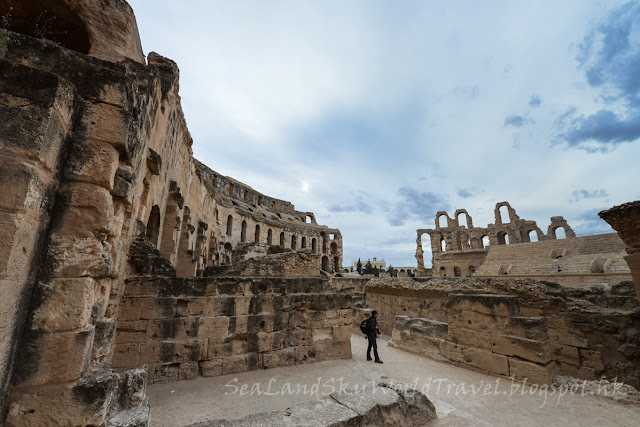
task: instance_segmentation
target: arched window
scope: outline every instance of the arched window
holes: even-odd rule
[[[233,218],[230,214],[227,219],[226,231],[226,235],[229,236],[233,235],[232,234],[233,224]]]
[[[564,229],[565,228],[559,227],[554,230],[554,234],[557,240],[558,239],[562,239],[566,238],[566,233]]]
[[[260,243],[260,225],[256,224],[255,228],[255,232],[254,241],[257,245],[258,244]]]
[[[538,240],[538,236],[536,231],[535,230],[531,230],[528,235],[529,237],[529,241],[532,242],[537,242]]]
[[[338,250],[338,246],[336,242],[332,242],[330,246],[330,250],[331,254],[336,254]]]
[[[323,256],[322,259],[322,270],[327,271],[329,271],[330,266],[329,263],[329,259],[327,256]]]
[[[224,249],[227,251],[231,252],[232,250],[232,246],[230,242],[226,242],[224,246]]]
[[[301,240],[301,248],[304,249],[306,248],[306,237],[303,236]]]
[[[510,223],[510,220],[507,206],[501,206],[499,209],[499,213],[502,223],[505,224]]]
[[[509,237],[507,233],[508,232],[502,231],[497,234],[497,239],[498,245],[505,245],[509,244]]]
[[[461,271],[460,267],[456,266],[454,266],[454,276],[457,277],[461,277]]]
[[[273,230],[269,229],[269,231],[267,231],[267,245],[271,246],[272,244],[273,246]]]
[[[243,220],[241,226],[241,242],[246,242],[246,238],[247,224],[245,220]]]
[[[475,267],[473,266],[469,266],[469,276],[473,276],[475,273]]]
[[[284,247],[285,243],[285,234],[286,233],[282,232],[280,234],[280,246]]]
[[[158,205],[154,205],[151,210],[146,229],[146,237],[149,242],[153,245],[157,247],[158,245],[158,240],[160,232],[160,210]]]
[[[294,249],[294,251],[297,247],[297,238],[295,234],[292,234],[291,239],[291,249]]]
[[[448,225],[447,216],[443,214],[438,217],[438,223],[439,227],[448,227]]]
[[[315,253],[317,252],[317,243],[316,238],[312,238],[312,252]]]
[[[443,252],[446,251],[446,242],[444,238],[445,237],[442,237],[440,242],[441,246],[441,249]]]
[[[463,212],[459,212],[457,216],[457,222],[459,226],[467,227],[467,214]]]
[[[490,240],[488,236],[484,235],[486,236],[483,236],[481,242],[482,240],[482,247],[484,248],[488,248],[490,244]]]
[[[446,270],[447,269],[443,266],[441,266],[439,270],[440,272],[440,277],[447,277]]]

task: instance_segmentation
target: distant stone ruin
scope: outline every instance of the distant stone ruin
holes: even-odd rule
[[[612,285],[631,278],[629,267],[625,261],[625,244],[616,233],[576,237],[575,233],[562,216],[553,216],[546,234],[538,227],[535,221],[521,219],[507,201],[495,206],[495,224],[490,224],[486,227],[474,227],[472,218],[464,208],[457,210],[452,219],[445,211],[437,212],[435,220],[435,229],[418,229],[416,258],[418,262],[418,276],[427,276],[424,266],[423,234],[429,235],[433,268],[431,274],[435,277],[498,277],[506,275],[517,278],[535,278],[541,280],[551,280],[566,286],[575,286],[589,284],[601,284]],[[558,230],[562,230],[565,236],[560,236]]]

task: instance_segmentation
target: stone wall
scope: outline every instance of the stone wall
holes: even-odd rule
[[[351,358],[351,295],[326,292],[326,279],[316,278],[233,278],[179,279],[167,277],[133,277],[127,280],[124,295],[120,304],[113,360],[114,367],[119,370],[149,364],[149,382],[162,382],[192,379],[199,375],[211,376],[332,359]]]
[[[499,375],[514,375],[548,383],[557,374],[585,379],[614,378],[640,388],[640,305],[633,294],[631,282],[626,282],[606,290],[602,287],[565,288],[556,284],[531,280],[468,279],[432,279],[421,281],[402,279],[372,279],[366,287],[366,301],[368,308],[378,310],[381,331],[392,334],[392,344],[426,356]]]
[[[312,250],[316,268],[328,271],[342,264],[342,238],[339,230],[317,224],[314,213],[296,211],[293,204],[267,196],[234,179],[221,176],[192,158],[192,142],[180,104],[178,66],[154,52],[143,58],[134,13],[124,0],[13,1],[1,3],[0,8],[14,5],[13,21],[9,29],[0,29],[0,182],[5,192],[0,201],[0,279],[4,298],[0,310],[0,420],[13,425],[38,424],[81,424],[104,425],[119,414],[145,410],[145,370],[115,373],[111,368],[119,306],[129,277],[138,275],[135,269],[169,272],[179,277],[200,276],[207,267],[232,265],[268,253],[273,248]],[[43,37],[33,38],[33,25],[44,8],[50,9],[64,29],[55,41]],[[145,239],[165,260],[136,266],[125,256],[137,238]],[[102,384],[95,389],[87,384]]]
[[[630,271],[625,259],[625,245],[616,233],[577,237],[571,228],[561,216],[552,217],[546,234],[533,221],[521,219],[507,202],[501,202],[495,206],[495,224],[490,224],[485,227],[474,227],[472,219],[465,209],[458,209],[452,218],[445,212],[436,213],[435,229],[418,229],[416,257],[418,261],[418,276],[427,276],[427,271],[424,267],[422,236],[429,235],[434,277],[496,277],[509,275],[555,281],[566,286],[577,286],[600,283],[612,285],[622,280],[631,280]],[[562,238],[557,235],[557,229],[563,229],[566,237]],[[506,211],[506,215],[501,215],[500,210]],[[584,277],[593,274],[592,278]]]

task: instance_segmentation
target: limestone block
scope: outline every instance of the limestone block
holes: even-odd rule
[[[125,321],[139,321],[141,317],[142,308],[140,302],[140,298],[123,298],[120,303],[118,307],[118,317],[119,329],[122,322]],[[146,320],[143,320],[144,324],[146,325]]]
[[[189,362],[184,362],[180,364],[179,369],[178,376],[178,380],[190,380],[194,379],[198,376],[199,368],[199,362],[195,361]]]
[[[447,340],[460,345],[477,347],[491,349],[491,341],[492,335],[488,332],[479,331],[460,327],[456,325],[448,328],[448,335]]]
[[[177,300],[174,298],[139,298],[137,303],[140,304],[141,310],[139,319],[158,319],[171,318],[176,315]]]
[[[228,335],[229,329],[229,317],[218,316],[220,317],[200,317],[199,322],[198,337],[203,338],[207,338],[219,336],[224,336]]]
[[[536,340],[544,340],[548,337],[546,320],[542,317],[531,317],[515,316],[510,319],[509,323],[505,328],[506,334]]]
[[[491,336],[491,350],[495,353],[511,356],[517,356],[523,359],[543,364],[547,363],[550,359],[543,342],[532,340],[512,336],[494,335]]]
[[[519,379],[527,379],[529,382],[539,384],[546,384],[550,385],[553,381],[553,377],[557,374],[556,362],[550,362],[546,364],[539,364],[526,361],[511,357],[509,360],[510,375],[514,376]]]
[[[222,375],[222,359],[218,359],[208,360],[199,362],[200,372],[203,377],[210,377]]]
[[[47,197],[47,187],[49,179],[38,168],[31,164],[19,161],[4,160],[0,173],[0,186],[3,190],[3,194],[0,200],[0,209],[8,211],[25,211],[40,212]]]
[[[31,266],[32,258],[35,250],[39,235],[39,224],[37,220],[33,218],[12,213],[0,212],[0,277],[12,277],[16,278],[20,277],[27,278]]]
[[[315,340],[312,344],[313,353],[315,356],[316,360],[325,360],[348,359],[352,357],[350,342],[340,342],[330,339],[325,339],[321,340]]]
[[[107,241],[98,239],[94,237],[84,237],[69,235],[60,235],[55,232],[51,234],[47,252],[47,258],[46,263],[52,270],[52,277],[109,277],[111,273],[112,262],[111,257],[111,244]]]
[[[250,313],[251,297],[241,296],[235,298],[235,315],[239,316],[251,314]]]
[[[270,351],[262,353],[262,363],[264,368],[273,368],[283,366],[287,366],[292,365],[296,363],[296,352],[294,348],[288,347],[280,350]]]
[[[440,346],[440,352],[442,356],[450,360],[457,362],[464,363],[465,359],[463,352],[464,347],[462,345],[456,344],[452,342],[447,341],[443,341]]]
[[[248,354],[241,354],[236,356],[229,356],[222,359],[222,374],[224,375],[248,371]]]
[[[36,332],[26,333],[23,338],[23,345],[19,357],[23,362],[16,366],[14,374],[14,381],[17,385],[25,387],[55,383],[63,383],[77,380],[88,368],[94,336],[94,327],[92,326],[79,331],[46,333]]]
[[[167,341],[163,341],[161,347],[161,357],[163,362],[169,363],[204,360],[207,358],[207,348],[208,340],[204,339],[185,339],[187,340]]]
[[[582,366],[596,370],[598,372],[602,371],[604,368],[602,361],[602,354],[598,351],[590,350],[581,348],[579,350],[580,358]]]
[[[147,330],[142,339],[153,340],[168,340],[172,339],[177,340],[181,339],[194,338],[198,337],[198,333],[201,319],[197,317],[188,317],[186,318],[152,319],[148,321]]]
[[[549,347],[550,355],[551,359],[557,361],[575,365],[578,366],[580,365],[580,359],[579,352],[578,348],[570,346],[564,345],[554,344],[550,344]]]
[[[60,217],[53,223],[56,234],[87,237],[109,232],[115,223],[113,201],[110,192],[105,188],[86,183],[76,182],[66,185],[59,190],[60,201],[65,204],[65,209]]]
[[[497,316],[471,311],[467,311],[449,310],[447,314],[447,323],[450,327],[454,327],[458,326],[464,328],[490,332],[496,330],[502,330],[505,326],[509,324],[509,317]]]
[[[102,103],[83,102],[80,121],[78,136],[87,140],[92,139],[96,139],[113,145],[118,151],[123,152],[128,151],[126,145],[130,135],[129,119],[125,111],[115,106]]]
[[[248,328],[249,316],[236,316],[229,318],[229,333],[236,334],[245,334],[248,332]]]
[[[112,345],[114,342],[114,338],[116,335],[116,323],[115,319],[104,319],[96,322],[95,335],[92,350],[92,360],[102,360],[111,354]]]
[[[68,331],[83,328],[90,324],[94,300],[95,282],[93,278],[79,278],[75,279],[52,279],[47,282],[39,283],[37,290],[41,304],[34,310],[33,319],[33,329],[40,331]]]
[[[114,187],[114,177],[119,165],[119,153],[113,145],[107,143],[94,140],[75,140],[71,146],[67,160],[65,164],[64,174],[66,179],[80,181],[98,185],[107,188],[110,192]]]
[[[596,380],[600,378],[598,374],[595,369],[589,367],[583,366],[577,366],[572,364],[561,362],[560,365],[560,374],[570,376],[576,378],[587,380]]]
[[[517,296],[507,295],[483,294],[449,294],[445,306],[448,310],[471,311],[486,314],[493,316],[502,316],[506,317],[519,315],[519,305]]]
[[[236,315],[235,298],[231,297],[224,296],[222,297],[213,297],[212,304],[213,305],[212,314],[214,316],[232,316]]]
[[[333,335],[333,339],[337,342],[345,342],[350,341],[352,333],[352,327],[349,325],[344,325],[342,326],[334,326],[332,329]]]
[[[464,363],[496,374],[508,376],[509,374],[509,367],[508,358],[502,355],[496,354],[486,350],[472,347],[464,347],[462,351],[464,358]]]
[[[139,366],[142,362],[142,357],[141,357],[144,345],[140,342],[134,343],[118,343],[116,346],[112,361],[114,367],[119,368]]]

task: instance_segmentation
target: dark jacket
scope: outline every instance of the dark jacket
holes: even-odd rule
[[[372,316],[368,319],[367,324],[367,336],[371,336],[375,338],[377,334],[377,330],[378,328],[376,319]]]

